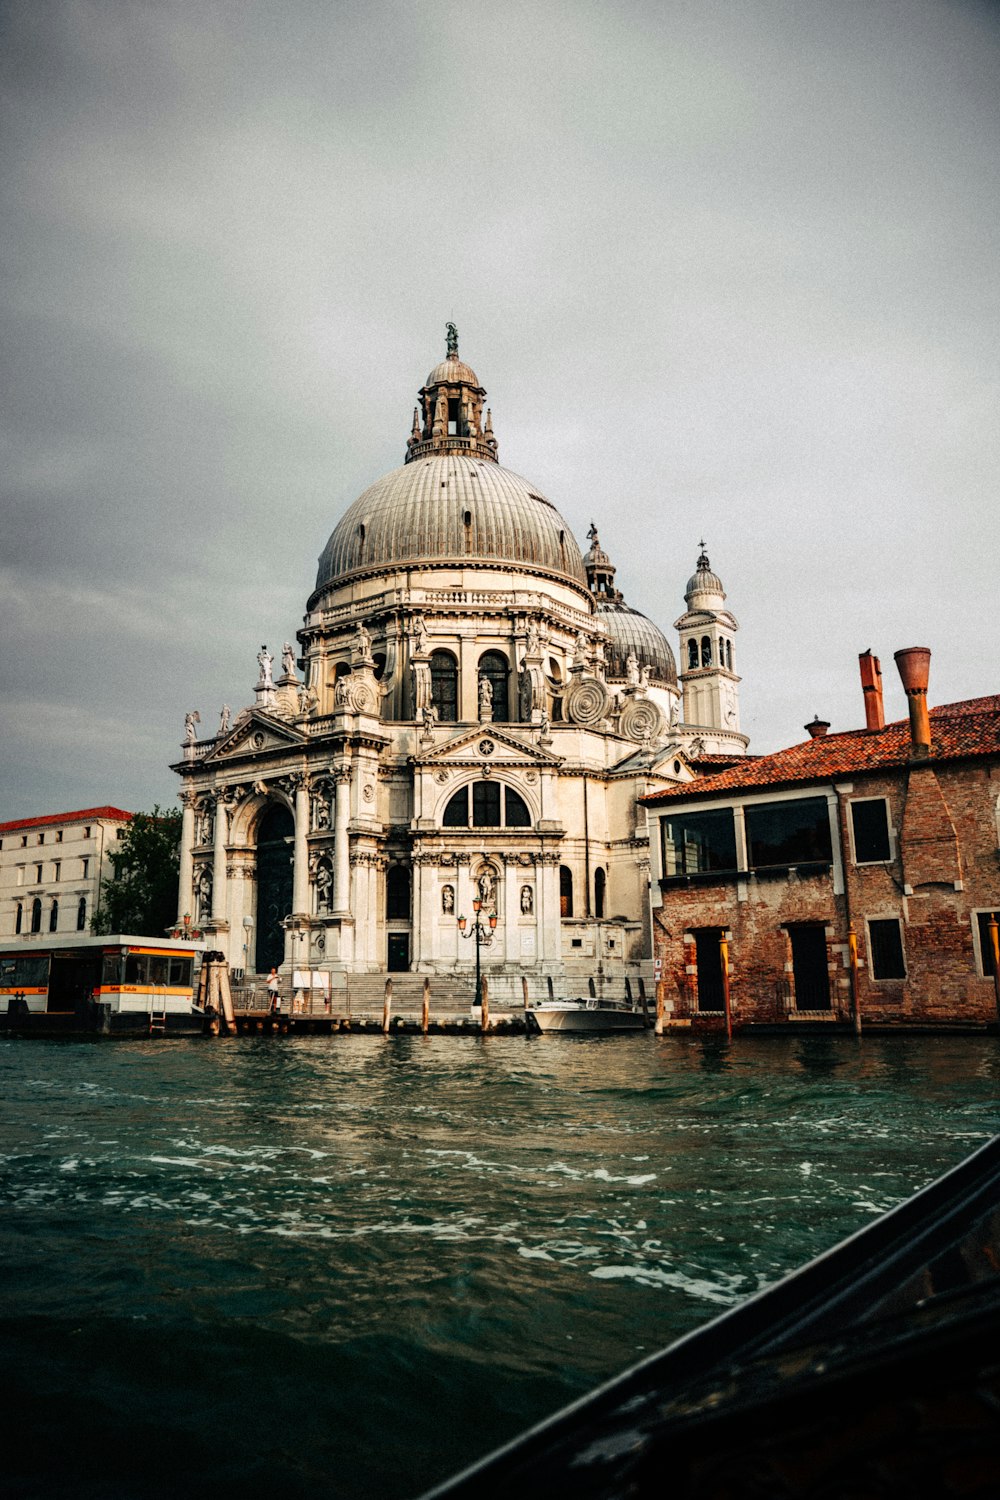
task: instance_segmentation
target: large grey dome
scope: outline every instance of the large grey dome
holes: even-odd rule
[[[625,679],[627,672],[627,658],[632,651],[639,665],[649,665],[651,682],[677,688],[677,673],[675,659],[670,645],[662,631],[649,619],[620,600],[602,597],[595,600],[595,614],[606,624],[610,640],[606,648],[607,674],[610,679]]]
[[[356,574],[368,574],[421,563],[511,567],[587,585],[579,547],[557,509],[529,482],[491,460],[463,453],[437,453],[413,459],[379,479],[351,505],[335,528],[319,560],[316,588],[319,592]]]

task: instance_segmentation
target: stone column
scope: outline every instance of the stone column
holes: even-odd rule
[[[178,921],[182,921],[185,914],[194,915],[193,906],[193,854],[196,793],[187,789],[179,794],[182,805],[182,817],[178,891]]]
[[[221,793],[215,796],[214,815],[213,880],[212,891],[212,908],[213,916],[217,922],[228,920],[228,899],[226,865],[227,813]]]
[[[334,912],[347,913],[351,911],[350,892],[350,855],[349,834],[351,766],[342,765],[334,772],[336,783],[334,828],[335,836],[334,859]]]
[[[309,877],[307,836],[309,829],[309,790],[307,778],[303,773],[298,773],[292,778],[295,800],[294,825],[292,915],[307,916],[309,909]]]

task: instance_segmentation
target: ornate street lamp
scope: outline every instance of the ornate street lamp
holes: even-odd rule
[[[467,918],[460,915],[457,919],[457,924],[462,937],[469,939],[474,938],[476,947],[476,974],[475,1005],[481,1006],[482,1000],[480,952],[482,947],[491,946],[499,918],[494,910],[484,914],[482,910],[483,903],[478,899],[474,899],[472,904],[475,917],[467,932]],[[487,918],[484,925],[483,914]]]

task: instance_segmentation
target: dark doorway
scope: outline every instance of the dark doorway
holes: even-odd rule
[[[257,902],[255,962],[257,973],[265,973],[282,965],[285,949],[285,934],[280,922],[291,913],[293,884],[292,847],[294,835],[294,822],[290,811],[282,805],[273,804],[267,808],[258,826],[257,841]]]
[[[829,1010],[831,1006],[826,938],[824,926],[816,925],[789,928],[792,950],[795,1005],[796,1010]]]
[[[405,933],[389,933],[388,938],[388,946],[387,965],[389,972],[406,972],[409,968],[409,935]]]
[[[65,952],[53,954],[50,971],[47,1010],[58,1012],[73,1011],[90,996],[100,983],[102,956],[100,952]]]
[[[720,944],[722,928],[701,929],[695,933],[697,977],[697,1002],[699,1011],[724,1011],[724,993]]]

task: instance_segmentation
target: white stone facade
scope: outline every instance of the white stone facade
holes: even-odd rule
[[[342,517],[326,546],[293,657],[286,645],[278,678],[263,647],[254,701],[207,741],[188,735],[181,762],[183,823],[178,921],[188,918],[240,969],[327,970],[332,977],[403,970],[450,976],[472,974],[476,956],[457,919],[472,919],[474,898],[498,921],[481,961],[495,1000],[520,1002],[522,976],[533,994],[633,993],[651,974],[648,835],[639,796],[692,775],[673,654],[661,632],[610,589],[611,567],[595,538],[586,560],[555,508],[526,481],[500,467],[484,390],[452,347],[423,388],[405,465],[371,487]]]
[[[114,876],[109,854],[117,848],[118,835],[133,815],[116,807],[105,806],[0,823],[0,939],[6,943],[35,943],[55,933],[89,932],[104,883]]]

